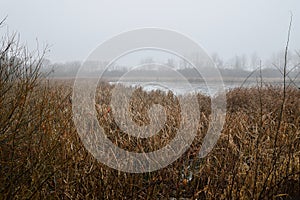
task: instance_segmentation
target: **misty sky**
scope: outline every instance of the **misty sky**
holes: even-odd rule
[[[273,53],[283,49],[286,42],[287,32],[291,11],[294,16],[290,50],[300,50],[300,0],[254,0],[250,1],[240,0],[208,0],[204,1],[196,0],[181,1],[177,0],[153,0],[149,1],[135,0],[88,0],[84,1],[68,0],[53,0],[49,1],[39,0],[0,0],[0,18],[7,16],[6,25],[1,31],[1,35],[7,31],[11,32],[16,31],[20,34],[22,42],[27,44],[33,50],[36,46],[36,38],[40,45],[49,44],[51,52],[47,54],[47,58],[54,62],[78,60],[84,60],[94,48],[107,39],[121,32],[142,27],[156,27],[172,29],[188,35],[205,48],[209,54],[216,52],[224,59],[243,54],[251,55],[254,51],[265,60]]]

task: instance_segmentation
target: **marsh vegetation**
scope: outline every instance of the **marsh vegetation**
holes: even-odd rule
[[[227,114],[221,136],[213,150],[206,157],[199,159],[198,154],[208,127],[211,110],[211,98],[203,94],[195,94],[200,106],[193,109],[200,111],[200,119],[197,130],[197,135],[189,149],[177,160],[169,166],[153,172],[136,174],[126,173],[112,169],[97,161],[84,147],[79,137],[72,119],[72,80],[50,80],[42,77],[39,70],[42,62],[43,54],[33,57],[12,38],[4,41],[0,49],[0,165],[0,199],[43,199],[47,198],[68,199],[166,199],[182,197],[196,199],[258,199],[295,198],[300,196],[300,92],[298,88],[289,85],[279,86],[264,85],[262,78],[258,85],[247,88],[235,88],[227,91]],[[132,137],[121,130],[115,122],[110,108],[111,92],[114,86],[107,83],[100,83],[97,90],[95,107],[99,124],[103,127],[108,138],[115,144],[124,149],[135,152],[145,152],[154,151],[166,145],[175,135],[181,121],[180,108],[177,95],[160,91],[145,91],[141,88],[136,88],[128,106],[135,122],[141,126],[149,123],[148,109],[154,104],[158,103],[165,107],[167,119],[163,127],[158,134],[146,139]]]

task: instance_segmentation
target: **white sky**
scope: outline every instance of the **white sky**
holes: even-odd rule
[[[40,44],[49,44],[51,51],[47,56],[52,62],[79,60],[84,60],[92,50],[107,39],[121,32],[142,27],[158,27],[172,29],[188,35],[204,47],[208,53],[217,52],[221,58],[227,59],[236,55],[246,54],[251,55],[254,51],[262,58],[268,58],[271,54],[284,48],[291,11],[294,16],[290,50],[300,50],[300,0],[254,0],[250,1],[242,0],[208,0],[204,1],[198,0],[153,0],[149,1],[137,0],[125,0],[121,1],[111,0],[48,0],[0,0],[0,19],[8,16],[6,23],[10,32],[17,31],[21,35],[21,40],[34,50],[37,38]],[[3,34],[3,29],[0,33]]]

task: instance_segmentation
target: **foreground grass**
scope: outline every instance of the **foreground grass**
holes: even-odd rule
[[[124,173],[110,168],[97,161],[84,147],[79,138],[72,120],[72,106],[71,102],[72,82],[63,81],[47,83],[43,81],[32,88],[25,88],[27,95],[22,96],[17,88],[1,97],[0,106],[1,115],[0,150],[0,199],[21,198],[52,198],[75,199],[93,198],[100,199],[168,199],[172,197],[178,198],[183,197],[196,199],[260,199],[300,197],[300,91],[296,88],[290,88],[286,90],[286,98],[283,103],[283,92],[281,88],[268,86],[264,87],[242,88],[233,89],[227,93],[227,113],[225,125],[221,136],[212,152],[206,157],[202,159],[196,158],[208,127],[210,111],[210,98],[199,94],[198,98],[200,106],[201,118],[199,123],[198,134],[190,148],[182,157],[168,167],[151,173],[137,174]],[[142,125],[149,123],[149,117],[145,114],[152,103],[158,102],[166,106],[168,116],[166,124],[159,134],[146,140],[133,138],[121,131],[114,121],[109,106],[112,86],[103,83],[99,85],[96,99],[99,122],[104,129],[110,140],[122,148],[137,152],[146,152],[156,150],[167,144],[175,134],[180,122],[180,108],[175,96],[157,91],[149,95],[140,89],[136,90],[130,109],[133,113],[134,121]]]

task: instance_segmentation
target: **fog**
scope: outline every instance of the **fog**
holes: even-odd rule
[[[223,59],[229,59],[237,55],[253,55],[254,53],[263,59],[269,58],[273,53],[283,49],[287,38],[287,32],[291,11],[293,15],[293,23],[290,47],[291,51],[300,49],[300,0],[289,0],[285,1],[275,0],[261,1],[257,0],[249,1],[239,1],[235,0],[223,1],[198,1],[194,0],[188,1],[176,1],[172,0],[158,1],[140,1],[136,0],[120,1],[91,1],[73,1],[69,0],[63,1],[56,0],[46,1],[30,0],[26,1],[8,0],[1,0],[0,7],[0,19],[7,16],[5,28],[1,30],[1,35],[17,31],[20,35],[20,41],[25,44],[31,49],[35,49],[38,41],[39,49],[48,44],[51,51],[45,57],[53,62],[80,61],[85,59],[91,51],[108,38],[125,31],[142,27],[157,27],[171,29],[187,35],[203,46],[210,55],[216,53]]]

